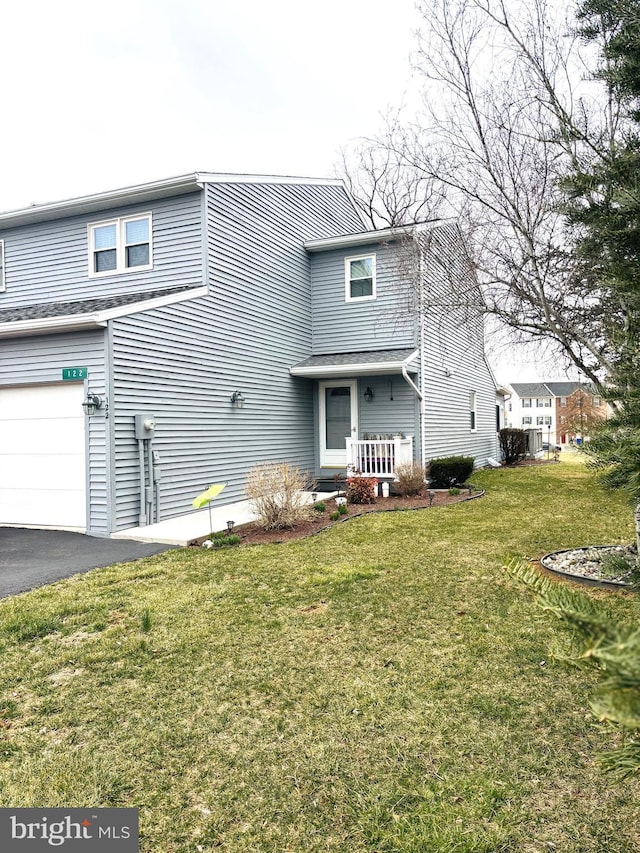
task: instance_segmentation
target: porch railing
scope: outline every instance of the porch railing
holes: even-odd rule
[[[346,438],[347,464],[348,471],[358,476],[384,477],[395,478],[396,465],[413,461],[413,436],[407,436],[406,438],[395,437],[391,439],[373,440],[355,440],[350,438]]]

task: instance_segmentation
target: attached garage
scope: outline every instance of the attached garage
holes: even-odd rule
[[[84,531],[87,527],[87,485],[85,423],[86,419],[81,405],[84,398],[83,382],[62,382],[55,384],[0,388],[0,524],[63,528]]]

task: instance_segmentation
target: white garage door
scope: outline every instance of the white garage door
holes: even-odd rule
[[[0,389],[0,524],[63,528],[82,530],[86,528],[85,416],[81,405],[84,395],[83,383],[64,383],[56,385]]]

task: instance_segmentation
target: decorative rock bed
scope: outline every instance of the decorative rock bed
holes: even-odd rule
[[[606,545],[564,550],[550,553],[542,557],[540,561],[544,568],[556,575],[586,585],[612,589],[629,589],[633,586],[630,577],[630,572],[625,572],[616,577],[603,575],[603,562],[606,557],[610,557],[633,560],[637,554],[635,546],[629,545]]]

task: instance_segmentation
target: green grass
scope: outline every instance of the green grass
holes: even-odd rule
[[[440,853],[636,851],[640,845],[640,788],[637,782],[615,783],[598,766],[594,754],[617,743],[615,733],[598,727],[587,707],[596,674],[571,668],[550,655],[561,629],[502,568],[507,553],[534,558],[558,548],[633,540],[631,511],[619,496],[601,493],[580,464],[479,472],[473,482],[487,488],[487,497],[446,508],[363,516],[299,543],[218,551],[186,549],[92,573],[0,603],[0,806],[139,806],[143,852],[210,851]],[[595,592],[621,617],[638,619],[636,598]]]

